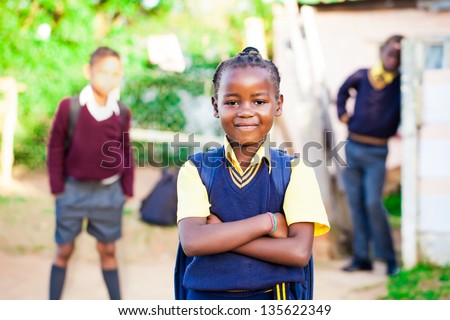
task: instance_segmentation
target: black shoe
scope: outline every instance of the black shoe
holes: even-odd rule
[[[362,261],[356,262],[358,261],[352,261],[350,264],[342,268],[342,270],[346,272],[361,271],[369,271],[373,270],[372,263],[369,261]]]
[[[395,276],[399,274],[400,273],[400,269],[397,265],[396,263],[387,263],[387,269],[386,274],[389,276]]]

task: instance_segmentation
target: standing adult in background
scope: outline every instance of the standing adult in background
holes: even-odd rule
[[[347,78],[340,88],[337,97],[337,107],[339,120],[348,126],[348,141],[345,152],[348,166],[343,172],[343,182],[352,219],[353,229],[353,256],[352,261],[342,269],[348,272],[362,270],[373,270],[372,257],[369,244],[374,243],[376,256],[386,262],[387,275],[394,275],[399,272],[387,212],[383,204],[383,189],[385,180],[386,164],[386,159],[388,152],[388,139],[396,134],[400,122],[401,98],[399,67],[402,35],[393,35],[384,42],[380,49],[380,61],[370,69],[360,69]],[[352,90],[356,91],[354,111],[352,115],[347,114],[346,104]]]
[[[51,268],[50,285],[50,300],[61,299],[68,262],[75,248],[75,240],[84,225],[82,220],[87,220],[87,232],[96,238],[102,272],[110,298],[114,300],[121,299],[117,262],[115,252],[115,242],[121,237],[122,223],[122,211],[126,198],[133,196],[133,158],[129,136],[131,113],[129,109],[118,100],[118,93],[122,77],[122,63],[118,53],[107,47],[99,47],[91,54],[89,66],[84,69],[90,82],[79,95],[61,100],[54,119],[49,140],[47,162],[51,191],[56,196],[56,223],[55,240],[58,248]]]

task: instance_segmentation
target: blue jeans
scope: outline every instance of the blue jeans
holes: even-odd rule
[[[383,190],[386,170],[385,166],[388,150],[387,146],[376,146],[359,143],[349,140],[346,146],[346,159],[348,166],[343,172],[343,181],[347,199],[352,219],[353,227],[353,259],[355,262],[366,261],[371,261],[369,244],[373,241],[375,249],[375,255],[389,263],[396,263],[396,259],[391,232],[387,214],[383,204]]]

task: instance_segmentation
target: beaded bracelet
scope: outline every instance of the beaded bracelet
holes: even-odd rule
[[[277,221],[275,215],[271,212],[265,212],[270,216],[272,224],[272,229],[269,233],[269,235],[274,233],[276,231],[277,227]]]

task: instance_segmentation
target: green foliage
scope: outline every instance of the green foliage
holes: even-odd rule
[[[392,227],[396,228],[400,228],[401,224],[401,200],[402,202],[401,192],[397,192],[399,193],[394,193],[386,196],[384,199],[384,205],[387,211],[388,211],[390,223],[391,223]]]
[[[150,165],[150,166],[162,168],[171,167],[181,167],[184,162],[187,161],[189,154],[192,154],[192,151],[187,148],[180,147],[177,151],[170,147],[168,143],[155,143],[149,142],[145,143],[137,141],[134,141],[133,144],[135,161],[138,167],[142,167]]]
[[[383,299],[400,300],[450,300],[450,266],[439,267],[428,264],[421,264],[413,269],[406,271],[401,271],[400,274],[389,279],[388,288],[388,295]]]
[[[124,102],[133,107],[135,126],[160,130],[182,131],[187,121],[180,108],[181,99],[179,94],[183,91],[195,96],[209,93],[204,90],[206,83],[210,82],[212,71],[204,70],[189,69],[183,74],[177,73],[165,72],[154,68],[152,69],[147,69],[145,73],[139,72],[129,77],[126,81],[124,86],[123,97]]]
[[[15,162],[32,168],[45,165],[46,142],[54,113],[61,99],[79,92],[86,84],[82,71],[82,66],[88,62],[90,53],[99,45],[108,45],[119,51],[123,59],[125,72],[123,98],[133,112],[136,126],[156,129],[182,131],[187,121],[181,109],[182,100],[180,92],[187,92],[193,96],[209,93],[211,76],[219,61],[241,50],[243,43],[243,19],[251,15],[262,16],[267,22],[270,17],[270,7],[261,0],[244,1],[214,2],[203,0],[177,1],[173,0],[161,0],[156,7],[148,9],[143,7],[140,0],[123,1],[117,0],[63,0],[59,1],[43,0],[5,0],[0,2],[0,76],[11,76],[26,85],[26,92],[19,94],[19,118],[15,146]],[[150,35],[176,33],[188,64],[186,72],[178,74],[164,72],[149,64],[147,53],[147,37]],[[46,38],[41,33],[43,26],[51,29],[50,37]],[[225,10],[217,10],[216,5],[222,6]],[[265,27],[270,30],[270,22]]]
[[[391,194],[387,196],[384,200],[384,205],[390,214],[396,217],[401,217],[401,193],[399,192],[397,193]]]
[[[27,200],[28,199],[18,196],[4,196],[0,195],[0,205],[7,205],[17,203],[26,202]]]

